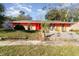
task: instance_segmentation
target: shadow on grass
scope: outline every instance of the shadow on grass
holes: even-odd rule
[[[22,30],[23,32],[32,33],[38,32],[40,31],[34,30]]]
[[[15,32],[15,30],[9,29],[8,30],[4,29],[0,29],[0,32]]]
[[[4,33],[13,32],[17,32],[17,31],[30,33],[35,33],[40,31],[36,30],[20,30],[8,29],[1,28],[0,31],[0,33],[6,32]]]
[[[18,31],[22,32],[33,33],[38,32],[40,31],[34,30],[14,30],[10,29],[4,30],[6,29],[1,29],[0,32],[17,32]]]

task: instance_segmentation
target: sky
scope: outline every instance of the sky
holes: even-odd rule
[[[4,14],[7,16],[13,16],[14,17],[19,15],[20,14],[19,11],[24,11],[25,13],[25,15],[30,15],[31,16],[33,20],[45,20],[45,16],[47,13],[49,8],[62,8],[66,7],[64,8],[68,7],[72,8],[71,7],[76,5],[77,7],[79,4],[75,3],[77,4],[73,3],[74,4],[68,3],[50,3],[52,4],[48,3],[5,3],[3,4],[5,8],[5,10]]]

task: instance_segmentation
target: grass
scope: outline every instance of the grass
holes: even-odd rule
[[[39,45],[17,45],[15,46],[0,46],[0,55],[3,56],[79,56],[79,47],[77,46],[53,46]],[[34,32],[21,31],[17,31],[7,30],[0,29],[0,37],[10,37],[8,38],[17,37],[25,37],[32,40],[37,39],[41,39],[40,31]]]
[[[20,45],[22,46],[4,46],[0,47],[0,55],[5,56],[79,56],[79,47],[77,46],[45,46],[41,45],[39,46],[27,45],[29,46],[25,45],[27,46],[23,45],[24,46]]]
[[[41,39],[40,35],[41,37],[41,32],[39,31],[20,31],[10,30],[6,30],[0,29],[0,37],[13,38],[19,38],[17,37],[22,38],[32,39],[30,40],[34,39],[32,40],[37,39]]]

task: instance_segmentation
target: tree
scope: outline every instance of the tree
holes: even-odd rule
[[[19,20],[32,20],[32,17],[29,15],[25,15],[25,12],[24,11],[20,11],[20,15],[19,15],[14,19]]]
[[[45,16],[46,19],[51,20],[60,20],[61,17],[59,11],[55,9],[51,9],[53,10],[49,10],[47,14]]]
[[[45,16],[46,19],[54,21],[54,20],[59,21],[67,21],[68,13],[67,15],[68,11],[65,9],[51,9],[53,10],[49,10],[47,14]]]
[[[0,27],[2,27],[2,23],[4,22],[5,18],[3,14],[2,14],[5,10],[3,4],[0,4]]]
[[[61,18],[61,21],[68,21],[68,13],[69,13],[68,9],[60,9],[61,16],[60,14]]]
[[[24,15],[26,13],[24,11],[20,11],[20,15]]]
[[[27,15],[26,18],[26,20],[32,20],[32,17],[29,15]]]
[[[0,14],[5,11],[3,4],[0,4]]]
[[[22,16],[24,15],[20,15],[18,16],[14,19],[19,20],[32,20],[32,17],[30,15]]]

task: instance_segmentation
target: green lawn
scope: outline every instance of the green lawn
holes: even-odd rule
[[[39,31],[21,31],[9,30],[0,29],[0,37],[13,38],[24,38],[29,39],[33,40],[31,39],[35,40],[33,39],[39,39],[37,40],[41,39],[41,32]]]
[[[28,45],[24,46],[25,45],[21,46],[4,46],[0,47],[0,55],[7,56],[79,56],[79,47],[77,46],[36,46],[30,45],[26,46]]]

